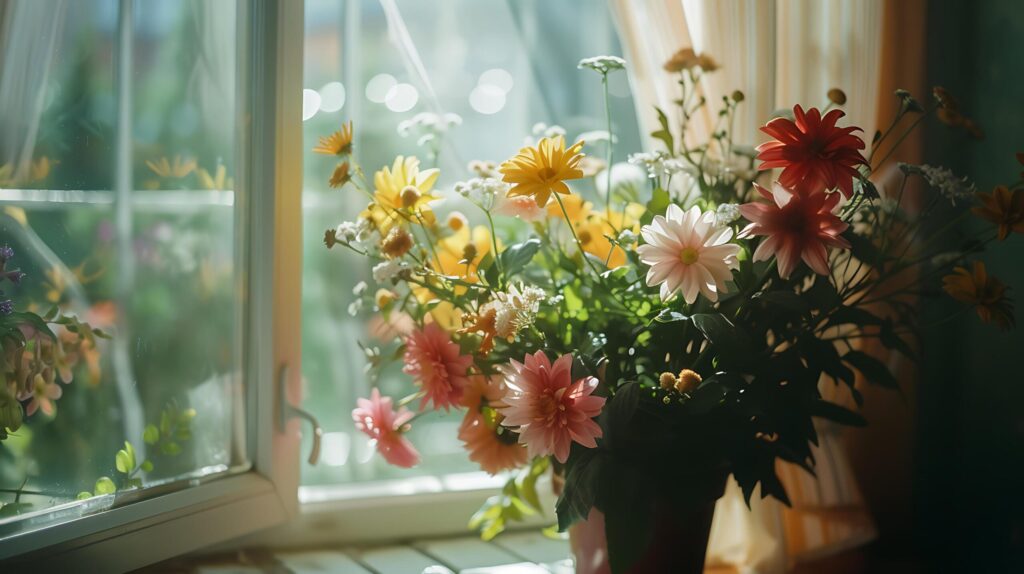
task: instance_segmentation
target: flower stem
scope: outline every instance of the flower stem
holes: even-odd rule
[[[592,261],[587,256],[583,246],[576,233],[573,223],[569,217],[566,209],[558,193],[555,193],[554,196],[562,212],[564,218],[567,223],[573,238],[580,251],[582,257],[598,277],[599,282],[603,282],[601,276],[600,272]]]
[[[606,217],[610,220],[611,210],[612,182],[613,141],[608,79],[608,75],[606,71],[602,76],[603,94],[608,138],[607,147],[606,186]]]
[[[496,240],[496,231],[492,216],[489,210],[483,209],[484,212],[487,218],[490,228],[490,232],[493,252],[494,264],[496,265],[499,272],[499,282],[498,287],[501,288],[504,283],[505,278],[503,269],[500,261],[497,243]]]

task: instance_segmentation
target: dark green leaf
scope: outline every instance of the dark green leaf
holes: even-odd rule
[[[594,503],[599,485],[599,477],[603,459],[595,449],[577,449],[573,456],[569,458],[571,463],[568,467],[565,484],[561,495],[556,503],[556,512],[558,520],[559,531],[565,531],[574,523],[587,517]]]
[[[888,388],[899,388],[898,382],[885,364],[878,360],[860,351],[849,351],[842,358],[842,360],[861,372],[866,379],[871,383],[879,385]]]
[[[867,422],[860,414],[847,409],[837,404],[823,400],[818,400],[810,408],[809,413],[811,416],[818,417],[833,421],[842,424],[850,426],[861,427],[866,426]]]
[[[665,308],[655,317],[655,321],[662,323],[669,323],[673,322],[686,321],[690,319],[690,317],[680,312]]]

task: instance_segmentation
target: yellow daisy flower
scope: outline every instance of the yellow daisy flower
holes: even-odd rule
[[[319,138],[319,144],[312,151],[318,153],[330,155],[348,155],[352,153],[353,135],[353,124],[350,120],[349,122],[341,126],[340,130],[334,132],[328,136]]]
[[[435,220],[433,213],[426,204],[438,198],[430,194],[439,175],[439,170],[435,169],[419,170],[419,160],[415,157],[398,156],[390,169],[386,166],[374,174],[374,202],[364,215],[373,221],[382,235],[386,235],[394,225],[398,224],[403,214],[416,213],[428,224],[432,224]]]
[[[194,159],[183,160],[180,156],[175,156],[174,160],[172,164],[167,157],[162,157],[154,161],[150,160],[146,160],[146,164],[153,173],[162,178],[182,178],[190,174],[196,167],[196,163]]]
[[[563,135],[552,138],[542,138],[535,147],[523,147],[517,155],[503,163],[499,170],[503,175],[503,181],[513,185],[507,194],[511,196],[530,196],[534,198],[538,206],[544,207],[552,193],[567,195],[571,193],[569,187],[564,183],[566,180],[579,179],[584,176],[583,171],[578,167],[583,155],[580,151],[585,143],[581,139],[566,150]]]
[[[335,188],[341,187],[348,183],[351,180],[350,165],[347,161],[337,165],[332,174],[329,180],[330,187]]]

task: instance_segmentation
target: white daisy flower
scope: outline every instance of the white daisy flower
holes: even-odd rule
[[[716,227],[714,211],[703,212],[696,205],[685,212],[677,205],[670,204],[664,216],[655,216],[651,224],[641,227],[641,233],[646,243],[636,248],[641,261],[650,266],[646,278],[647,286],[660,285],[660,297],[664,302],[680,292],[687,304],[692,304],[701,293],[711,301],[717,301],[719,292],[726,292],[726,284],[732,277],[731,271],[739,266],[737,256],[741,247],[730,242],[734,231],[729,227]]]

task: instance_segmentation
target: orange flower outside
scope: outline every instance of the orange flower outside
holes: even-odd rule
[[[347,124],[342,124],[341,128],[328,136],[319,138],[319,144],[312,151],[323,154],[330,155],[348,155],[352,153],[353,135],[353,124],[350,120]]]

